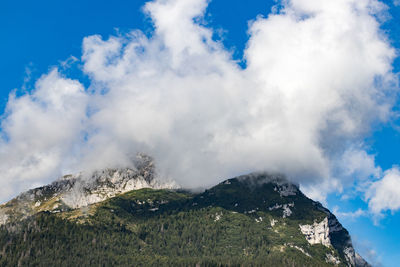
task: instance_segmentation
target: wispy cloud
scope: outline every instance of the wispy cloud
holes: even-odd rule
[[[335,206],[333,209],[333,213],[337,216],[341,218],[347,218],[345,219],[355,220],[361,217],[367,217],[369,216],[369,212],[360,208],[355,211],[346,212],[340,211],[338,206]]]

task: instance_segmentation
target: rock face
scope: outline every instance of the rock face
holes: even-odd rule
[[[327,247],[335,247],[346,260],[347,266],[366,267],[370,266],[360,255],[356,253],[352,245],[351,239],[346,229],[344,229],[335,216],[326,209],[322,207],[318,208],[323,211],[328,215],[320,222],[315,222],[310,225],[299,225],[300,230],[304,235],[307,241],[312,245],[317,244],[321,244]],[[340,261],[336,258],[331,255],[327,254],[326,261],[332,263],[338,264]]]
[[[364,267],[370,266],[359,254],[355,253],[351,240],[350,236],[346,230],[342,226],[333,214],[331,214],[326,208],[318,207],[328,215],[320,222],[315,222],[310,225],[299,225],[300,230],[304,235],[308,242],[312,245],[317,244],[321,244],[327,247],[335,247],[342,255],[346,260],[348,266]],[[340,262],[338,259],[328,254],[326,261],[331,263]]]
[[[305,236],[308,242],[312,245],[317,244],[321,244],[327,247],[331,246],[331,244],[329,236],[329,231],[330,229],[328,224],[328,220],[327,216],[324,220],[319,223],[315,222],[311,225],[299,225],[301,231]]]
[[[107,199],[126,192],[143,188],[164,189],[174,189],[179,187],[175,182],[162,182],[156,179],[154,162],[151,158],[145,155],[139,154],[136,159],[135,164],[135,169],[128,168],[122,169],[106,169],[93,172],[89,177],[83,173],[72,175],[66,175],[49,185],[27,191],[8,202],[0,206],[0,225],[4,224],[10,221],[17,221],[42,211],[49,211],[55,213],[83,207],[106,200]]]
[[[324,260],[328,263],[333,263],[331,264],[337,265],[341,263],[339,259],[333,255],[331,254],[326,254],[326,259]]]
[[[355,253],[355,266],[360,267],[371,267],[371,265],[364,260],[358,253]]]
[[[294,207],[294,203],[288,203],[286,204],[281,204],[283,205],[276,204],[273,206],[268,208],[270,211],[280,209],[282,209],[282,217],[284,218],[289,217],[292,213],[291,209],[289,209]]]
[[[151,176],[147,175],[141,169],[137,170],[129,169],[108,169],[94,172],[89,182],[78,178],[71,189],[59,199],[69,207],[74,209],[97,203],[122,193],[143,188],[148,188],[159,189],[166,188],[170,189],[177,188],[176,184],[172,182],[168,183],[162,183],[156,180]]]

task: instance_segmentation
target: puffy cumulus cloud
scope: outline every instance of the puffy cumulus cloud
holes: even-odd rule
[[[341,151],[349,144],[343,140],[350,140],[368,130],[371,121],[375,119],[385,119],[389,114],[389,105],[382,86],[377,85],[379,79],[383,82],[391,79],[391,60],[395,53],[380,36],[378,23],[370,13],[370,1],[317,1],[290,1],[283,14],[270,15],[267,19],[260,19],[254,22],[250,30],[251,36],[246,54],[249,65],[248,70],[257,74],[255,78],[264,84],[265,98],[277,100],[281,103],[282,118],[279,122],[279,129],[290,128],[284,132],[296,134],[296,138],[302,138],[299,143],[316,148],[310,156],[321,159],[325,152],[333,153],[337,150]],[[327,165],[323,159],[319,165]],[[293,140],[290,135],[286,141]]]
[[[264,17],[258,17],[251,23],[245,57],[247,64],[245,69],[240,68],[222,44],[212,39],[213,30],[201,24],[208,0],[156,0],[146,4],[144,9],[154,21],[154,34],[149,38],[139,31],[105,40],[96,35],[85,38],[83,42],[83,71],[91,78],[91,84],[86,93],[79,83],[60,76],[55,70],[40,80],[33,94],[11,98],[3,124],[3,132],[8,137],[3,139],[1,159],[7,157],[7,164],[0,165],[2,171],[20,169],[2,177],[1,184],[19,184],[28,180],[22,173],[28,168],[38,171],[28,181],[43,182],[42,178],[66,169],[75,171],[116,166],[130,165],[130,158],[138,152],[148,153],[156,159],[161,176],[174,178],[184,186],[207,186],[224,178],[254,171],[283,172],[320,198],[331,190],[340,190],[355,173],[359,176],[374,174],[377,169],[373,166],[363,173],[356,170],[371,163],[360,142],[372,123],[384,121],[390,118],[393,98],[389,97],[396,91],[391,64],[396,53],[379,29],[377,18],[383,8],[378,1],[370,0],[311,1],[305,0],[283,1],[283,9]],[[358,166],[343,169],[342,156]]]
[[[400,209],[400,171],[398,167],[393,167],[393,168],[385,172],[383,178],[373,183],[372,184],[366,194],[370,211],[378,218],[383,216],[383,212],[390,210],[393,212]]]
[[[86,117],[86,110],[87,97],[81,84],[63,77],[55,69],[38,80],[33,91],[20,97],[11,94],[6,108],[6,112],[1,124],[3,137],[0,144],[0,193],[2,200],[10,197],[20,190],[39,185],[51,177],[58,176],[67,168],[78,144]]]
[[[360,178],[364,180],[371,177],[375,177],[376,178],[381,176],[382,172],[381,168],[375,164],[375,156],[368,154],[363,150],[352,148],[348,148],[343,154],[340,160],[341,170],[341,175],[345,175],[348,177],[355,176]]]

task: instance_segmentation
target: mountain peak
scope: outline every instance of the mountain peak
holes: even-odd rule
[[[326,262],[332,263],[336,265],[343,261],[349,266],[370,266],[361,256],[356,253],[352,245],[351,237],[348,232],[331,212],[319,203],[310,199],[304,195],[296,184],[291,182],[283,175],[279,174],[257,173],[252,173],[227,180],[210,189],[205,191],[201,196],[196,198],[196,205],[206,206],[218,203],[222,207],[247,214],[255,214],[264,210],[278,218],[287,219],[298,221],[298,227],[306,240],[311,245],[315,245],[319,244],[329,248],[333,248],[337,251],[339,255],[334,256],[334,252],[326,255]],[[279,220],[273,219],[270,225],[275,225]]]
[[[47,211],[55,213],[83,207],[92,204],[97,203],[126,192],[143,188],[150,188],[159,189],[164,188],[171,189],[179,187],[174,181],[164,182],[157,179],[153,159],[140,153],[135,160],[135,168],[109,168],[95,171],[89,174],[82,172],[75,174],[64,175],[51,184],[30,190],[21,194],[15,198],[4,204],[0,205],[0,225],[8,222],[21,220],[42,211]]]
[[[286,196],[295,195],[300,192],[299,185],[293,182],[289,181],[285,175],[277,173],[256,172],[249,174],[240,176],[236,178],[233,178],[248,186],[259,186],[263,184],[271,184],[275,185],[273,190],[277,192],[282,196]]]

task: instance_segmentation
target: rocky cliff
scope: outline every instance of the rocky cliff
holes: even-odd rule
[[[83,207],[100,202],[126,192],[143,188],[164,189],[175,189],[179,187],[174,181],[164,182],[156,179],[154,162],[151,158],[140,153],[136,158],[135,163],[135,168],[113,169],[107,169],[95,171],[90,174],[84,173],[80,173],[72,175],[66,175],[49,185],[33,189],[21,194],[10,201],[0,206],[0,225],[4,224],[10,221],[18,221],[40,212],[48,211],[54,213],[66,211]]]

